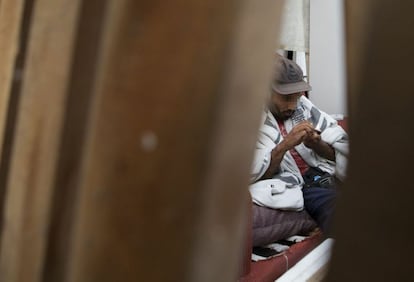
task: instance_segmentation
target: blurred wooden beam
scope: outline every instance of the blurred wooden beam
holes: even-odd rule
[[[10,91],[14,75],[15,62],[19,49],[18,51],[20,36],[21,19],[25,0],[2,0],[0,3],[0,60],[1,63],[0,68],[0,157],[2,156],[1,147],[3,140],[4,133],[7,114],[7,108],[9,103]]]
[[[160,4],[153,1],[100,1],[36,0],[10,170],[0,258],[0,281],[232,281],[236,279],[243,253],[243,236],[250,165],[263,102],[267,93],[282,1],[202,1],[176,0]]]
[[[371,32],[373,23],[372,18],[372,10],[371,10],[374,0],[359,1],[352,0],[348,1],[344,1],[346,28],[345,27],[346,39],[347,74],[348,80],[347,86],[348,90],[348,104],[349,112],[354,113],[350,115],[349,123],[357,120],[356,113],[356,107],[358,100],[357,89],[360,85],[362,76],[362,66],[365,57],[369,54],[370,50],[367,49],[369,37],[369,33]]]
[[[3,163],[8,161],[3,151],[6,141],[7,120],[13,82],[15,78],[15,68],[19,50],[21,30],[21,23],[23,11],[24,1],[5,0],[0,2],[0,77],[0,231],[2,223],[6,189],[4,182],[5,173],[3,167]]]
[[[359,18],[357,22],[348,22],[349,33],[356,39],[363,35],[363,44],[355,40],[348,43],[350,72],[355,72],[350,77],[352,88],[352,97],[358,97],[350,113],[353,121],[350,126],[351,152],[348,178],[342,190],[335,222],[335,235],[336,241],[330,270],[326,281],[408,281],[412,279],[412,256],[414,245],[410,237],[414,224],[412,217],[412,203],[413,195],[410,176],[414,169],[413,161],[414,155],[412,136],[414,126],[412,119],[412,107],[414,100],[412,85],[413,77],[412,64],[414,60],[414,33],[410,30],[414,23],[412,12],[414,8],[414,2],[377,0],[361,5],[361,1],[346,1],[349,7]]]
[[[41,281],[48,238],[50,213],[57,162],[62,131],[62,127],[73,53],[74,37],[77,25],[79,1],[55,0],[37,0],[35,4],[33,22],[31,28],[27,60],[24,75],[24,81],[18,114],[7,190],[1,247],[0,268],[0,281]]]
[[[15,68],[16,60],[19,52],[21,25],[23,10],[25,1],[21,0],[14,1],[10,0],[0,1],[0,62],[2,62],[0,69],[0,159],[2,163],[4,156],[3,147],[4,147],[7,124],[7,116],[13,82],[15,78]],[[4,185],[0,185],[0,216],[2,216],[4,201],[5,188]],[[0,172],[0,180],[1,178],[2,172]]]
[[[7,105],[4,105],[4,117],[2,136],[0,166],[0,226],[3,226],[3,216],[6,190],[10,166],[11,153],[13,145],[13,141],[18,109],[18,105],[20,100],[23,75],[22,75],[25,63],[28,36],[32,14],[34,0],[25,0],[20,16],[18,40],[18,50],[13,63],[13,71],[14,73],[10,81],[6,82],[8,89],[7,100]]]
[[[243,251],[242,243],[249,170],[262,104],[267,90],[281,2],[269,1],[172,1],[159,5],[152,1],[124,1],[111,2],[108,11],[103,50],[96,83],[90,128],[79,191],[79,197],[69,281],[235,281]]]

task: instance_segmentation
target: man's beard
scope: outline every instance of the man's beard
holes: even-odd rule
[[[280,118],[278,119],[285,120],[286,120],[292,117],[295,111],[293,110],[288,110],[281,112],[277,115]]]

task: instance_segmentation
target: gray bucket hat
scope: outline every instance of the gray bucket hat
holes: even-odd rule
[[[281,56],[277,56],[276,60],[275,69],[275,77],[272,83],[272,89],[278,93],[287,95],[312,90],[311,86],[303,79],[303,73],[300,67],[293,61],[288,59]]]

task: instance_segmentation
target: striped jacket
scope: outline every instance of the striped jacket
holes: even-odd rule
[[[269,167],[271,158],[271,152],[275,146],[281,142],[283,138],[276,120],[270,111],[266,110],[263,115],[261,127],[259,133],[254,160],[252,166],[251,185],[250,190],[254,202],[260,205],[274,208],[299,210],[303,208],[303,200],[301,190],[303,183],[303,178],[292,156],[289,151],[285,154],[280,166],[278,174],[274,175],[272,180],[259,180]],[[332,146],[335,151],[335,161],[331,161],[321,157],[303,144],[299,144],[295,149],[309,166],[313,167],[317,167],[324,171],[335,175],[340,179],[345,178],[348,152],[348,137],[346,133],[331,116],[320,110],[315,106],[306,97],[302,96],[299,100],[295,114],[284,122],[286,130],[289,133],[295,125],[301,121],[306,120],[310,121],[317,130],[321,131],[321,139]]]

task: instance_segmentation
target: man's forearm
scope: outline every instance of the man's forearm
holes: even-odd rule
[[[260,179],[268,179],[272,177],[279,172],[281,163],[285,154],[289,149],[292,145],[285,140],[280,143],[272,150],[270,164],[268,168],[264,174]],[[312,144],[311,149],[317,154],[322,157],[335,162],[335,151],[332,146],[321,140],[319,142]]]
[[[315,151],[315,153],[324,158],[333,161],[335,161],[335,151],[333,147],[325,142],[321,140],[320,141],[311,148],[311,149]]]

